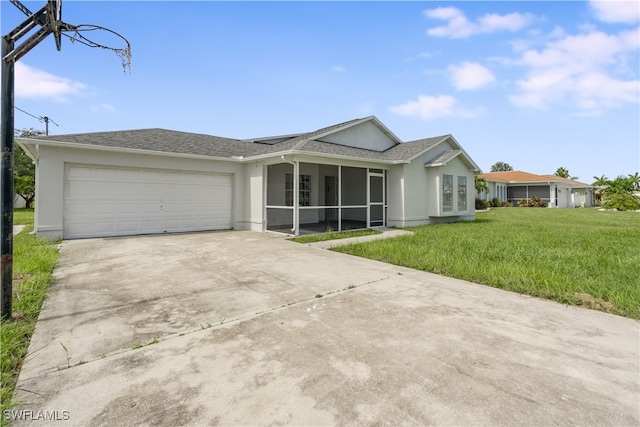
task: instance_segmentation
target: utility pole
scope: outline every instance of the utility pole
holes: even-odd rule
[[[17,0],[9,1],[29,17],[12,31],[2,37],[1,93],[2,97],[1,113],[1,149],[2,155],[1,166],[0,227],[1,236],[0,241],[1,256],[0,261],[0,278],[1,282],[0,303],[0,316],[2,320],[10,319],[12,315],[13,280],[13,240],[14,152],[14,80],[15,62],[27,53],[50,34],[54,33],[58,50],[60,50],[61,18],[61,0],[51,0],[35,13],[31,13],[24,5]],[[16,48],[14,43],[39,25],[41,27]]]
[[[33,14],[18,0],[8,0],[26,15],[27,19],[6,35],[2,36],[1,81],[0,95],[2,99],[1,104],[1,152],[0,191],[0,248],[1,252],[0,267],[0,318],[4,320],[12,318],[13,232],[13,200],[14,186],[13,182],[14,150],[14,68],[16,62],[49,35],[53,34],[57,50],[61,51],[61,36],[64,31],[71,31],[75,34],[71,39],[89,47],[112,50],[120,57],[124,69],[130,68],[131,54],[131,46],[127,39],[116,32],[100,26],[87,24],[72,26],[61,21],[61,8],[62,0],[47,0],[46,4]],[[121,39],[126,43],[126,48],[113,48],[95,42],[80,34],[81,31],[104,30]],[[33,29],[38,29],[17,47],[15,43],[24,36],[30,33]],[[55,124],[50,118],[44,117],[47,128],[50,121]]]
[[[0,297],[1,301],[0,311],[2,320],[12,317],[12,286],[13,264],[13,205],[14,183],[13,176],[14,154],[13,148],[14,120],[13,100],[14,92],[14,61],[6,61],[2,60],[1,73],[2,96],[1,115],[1,149],[2,157],[0,166],[1,170],[0,201],[1,206],[0,231],[2,237],[0,243],[1,254],[0,265],[0,278],[2,285]],[[14,41],[2,36],[2,58],[14,49]]]

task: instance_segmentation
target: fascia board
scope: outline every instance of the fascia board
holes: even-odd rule
[[[36,145],[61,148],[67,148],[94,151],[134,154],[153,155],[168,157],[173,157],[199,159],[204,159],[220,161],[237,162],[242,162],[243,158],[223,157],[201,155],[169,152],[150,150],[135,149],[127,148],[102,146],[74,143],[46,140],[27,139],[21,138],[20,145]]]
[[[35,149],[36,145],[36,143],[32,146],[23,144],[18,138],[15,138],[15,142],[20,146],[31,159],[35,161],[37,160],[37,150]],[[33,146],[33,150],[32,149]]]
[[[276,139],[289,139],[297,137],[298,137],[305,134],[303,133],[299,133],[295,134],[279,135],[265,137],[253,138],[242,139],[241,141],[250,142],[258,142],[271,140]]]
[[[474,171],[481,172],[481,168],[475,163],[466,151],[461,145],[455,138],[453,135],[449,135],[449,137],[457,147],[458,150],[460,150],[473,169],[472,170]]]
[[[405,163],[410,163],[414,160],[422,155],[428,151],[436,147],[448,139],[451,136],[443,136],[441,139],[434,144],[411,157],[410,158],[403,161]]]
[[[356,157],[333,154],[317,153],[298,150],[286,150],[284,151],[254,156],[244,158],[242,161],[247,162],[258,160],[263,160],[271,158],[278,158],[282,156],[297,155],[332,159],[356,161],[391,165],[408,163],[404,161],[395,161],[376,159]]]

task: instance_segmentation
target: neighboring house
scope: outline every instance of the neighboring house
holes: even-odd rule
[[[243,140],[158,129],[151,129],[21,138],[16,140],[36,162],[35,230],[39,236],[51,239],[64,239],[227,229],[266,230],[295,234],[388,226],[404,226],[474,219],[474,176],[480,169],[451,135],[442,136],[403,143],[374,116],[345,122],[309,133]]]
[[[486,180],[489,188],[488,194],[483,190],[479,198],[491,200],[496,197],[502,202],[508,202],[517,207],[519,200],[529,200],[534,196],[538,196],[550,207],[561,207],[559,208],[593,206],[595,202],[595,188],[587,184],[554,175],[538,175],[521,171],[507,171],[503,172],[493,172],[476,175]]]
[[[13,207],[16,208],[25,208],[26,206],[26,201],[22,196],[18,194],[14,194]]]

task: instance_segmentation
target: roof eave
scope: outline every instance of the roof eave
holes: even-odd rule
[[[321,153],[299,150],[290,150],[286,150],[278,152],[247,157],[242,160],[247,161],[266,160],[266,159],[292,155],[303,156],[317,157],[341,160],[346,160],[364,162],[393,165],[394,164],[404,163],[404,161],[366,158],[335,154]]]
[[[140,154],[149,155],[151,154],[161,156],[212,160],[236,162],[241,162],[246,158],[242,156],[237,156],[225,157],[183,153],[149,150],[118,147],[103,146],[57,141],[36,139],[24,138],[16,138],[16,140],[21,146],[36,145],[63,148],[83,149],[84,150],[113,152],[117,153]]]

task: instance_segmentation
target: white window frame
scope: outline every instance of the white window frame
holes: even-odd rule
[[[442,174],[442,208],[443,212],[452,212],[453,210],[453,175],[447,174]]]
[[[468,200],[467,196],[468,192],[467,185],[467,176],[458,176],[458,180],[457,184],[458,186],[458,190],[457,207],[458,211],[467,211]]]

